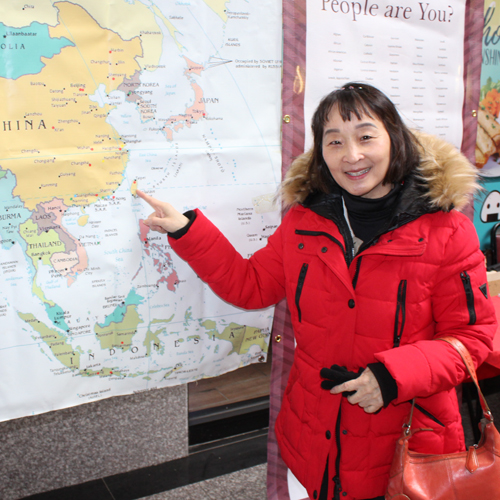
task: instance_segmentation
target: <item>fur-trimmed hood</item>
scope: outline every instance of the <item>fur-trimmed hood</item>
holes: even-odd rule
[[[426,196],[428,204],[434,209],[448,211],[455,207],[459,211],[468,204],[474,194],[479,189],[477,169],[454,146],[434,136],[421,132],[413,131],[419,146],[421,161],[415,175],[417,182],[424,186],[423,196]],[[284,205],[288,207],[303,202],[312,192],[308,170],[312,155],[312,149],[295,159],[286,175],[281,187],[281,194]]]

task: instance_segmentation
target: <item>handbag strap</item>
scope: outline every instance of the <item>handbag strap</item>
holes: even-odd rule
[[[478,393],[483,415],[489,422],[493,422],[493,417],[479,385],[475,368],[469,352],[460,340],[454,337],[441,337],[436,339],[446,342],[455,348],[461,357],[468,371],[471,378],[476,386]]]
[[[484,418],[489,422],[493,422],[493,416],[481,390],[479,385],[475,368],[471,356],[467,349],[463,344],[463,343],[454,337],[440,337],[435,340],[440,340],[446,342],[454,347],[461,357],[471,378],[476,386]],[[413,398],[412,405],[408,421],[409,422],[403,425],[404,429],[404,435],[409,436],[412,434],[412,422],[415,403],[415,398]],[[421,430],[433,430],[431,429],[418,429]]]

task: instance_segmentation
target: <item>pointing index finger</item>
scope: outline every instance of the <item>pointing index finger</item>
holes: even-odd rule
[[[138,189],[137,188],[136,194],[145,201],[152,207],[156,209],[158,206],[157,200]]]

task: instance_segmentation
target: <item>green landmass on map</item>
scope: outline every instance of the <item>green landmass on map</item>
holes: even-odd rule
[[[65,337],[58,331],[50,328],[36,318],[33,314],[18,312],[19,317],[29,326],[39,334],[41,339],[50,349],[53,355],[58,361],[71,370],[75,370],[79,369],[80,363],[80,352],[67,343]]]
[[[128,305],[124,312],[121,321],[112,321],[106,325],[100,325],[98,322],[94,327],[95,334],[100,343],[101,349],[121,349],[124,353],[133,347],[132,340],[137,332],[138,325],[143,322],[137,310],[137,305]]]
[[[204,320],[201,324],[207,331],[208,337],[227,341],[231,343],[233,347],[229,354],[236,353],[240,355],[248,353],[250,347],[256,345],[260,347],[263,353],[267,351],[267,339],[269,334],[263,333],[261,329],[245,325],[240,325],[236,323],[232,322],[220,333],[214,320]]]
[[[158,354],[163,355],[165,351],[165,347],[164,343],[160,339],[159,335],[165,333],[166,329],[165,328],[161,328],[153,332],[149,328],[148,330],[143,344],[146,348],[146,355],[150,357],[152,350],[156,351]]]

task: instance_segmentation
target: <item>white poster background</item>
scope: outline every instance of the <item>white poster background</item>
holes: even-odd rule
[[[305,107],[306,148],[312,145],[310,126],[312,114],[323,96],[350,81],[355,81],[368,83],[382,90],[396,105],[408,126],[440,137],[460,147],[462,139],[463,71],[463,47],[466,0],[435,0],[419,2],[414,0],[399,0],[392,5],[390,0],[360,0],[356,1],[324,0],[307,0],[306,72]]]

